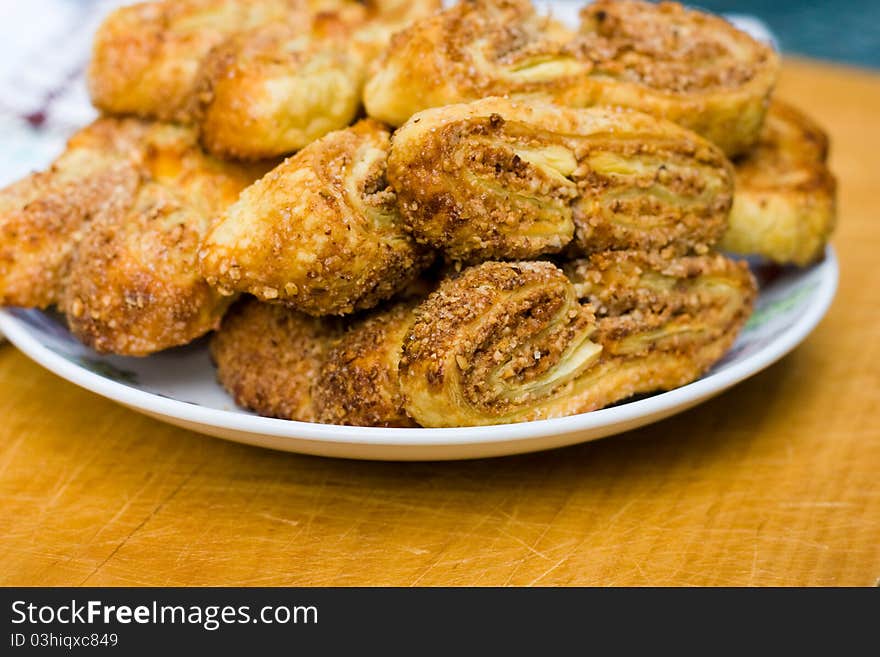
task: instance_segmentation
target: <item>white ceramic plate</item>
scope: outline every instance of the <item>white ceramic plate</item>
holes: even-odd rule
[[[62,318],[51,313],[17,309],[0,310],[0,330],[26,355],[56,374],[91,391],[166,422],[214,436],[275,449],[321,455],[365,459],[421,460],[471,458],[519,453],[562,446],[611,435],[653,422],[691,407],[764,369],[797,346],[812,330],[830,306],[836,287],[838,272],[834,252],[829,248],[824,261],[804,270],[757,265],[752,266],[762,285],[756,311],[731,351],[703,379],[673,391],[639,399],[599,411],[566,418],[504,426],[454,429],[383,429],[329,426],[257,417],[238,408],[216,382],[205,341],[142,359],[102,356],[79,344],[67,331]],[[0,178],[12,180],[28,169],[42,167],[61,143],[59,135],[48,141],[29,129],[2,124],[0,128],[5,143],[19,144],[18,149],[6,149],[0,158]],[[574,26],[580,3],[543,1],[535,3]],[[730,17],[733,22],[760,39],[772,41],[772,36],[763,24],[751,17]]]
[[[604,437],[645,425],[692,407],[766,368],[796,347],[825,315],[837,287],[838,264],[830,246],[822,262],[803,269],[751,264],[762,288],[755,312],[730,352],[702,379],[673,391],[642,398],[598,411],[565,418],[493,427],[438,429],[386,429],[324,425],[265,418],[240,410],[216,382],[205,341],[142,359],[100,355],[81,345],[69,333],[59,315],[34,310],[0,309],[0,329],[25,354],[54,373],[82,387],[158,419],[213,436],[279,450],[357,459],[424,460],[457,459],[505,455],[547,449]]]

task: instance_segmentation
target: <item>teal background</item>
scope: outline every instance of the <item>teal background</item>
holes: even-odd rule
[[[880,0],[841,0],[836,2],[828,0],[778,0],[682,0],[686,3],[718,13],[737,13],[754,15],[765,22],[777,38],[783,51],[867,67],[880,68]]]

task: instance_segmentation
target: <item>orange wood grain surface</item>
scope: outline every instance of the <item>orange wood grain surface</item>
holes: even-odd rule
[[[880,201],[880,75],[800,61],[787,61],[778,93],[805,108],[832,132],[832,165],[840,180],[840,225],[834,241],[843,267],[839,294],[827,318],[799,349],[768,370],[694,410],[629,434],[547,453],[475,462],[409,464],[354,462],[284,454],[236,445],[167,426],[125,409],[54,377],[7,345],[0,347],[0,585],[874,585],[880,576]]]

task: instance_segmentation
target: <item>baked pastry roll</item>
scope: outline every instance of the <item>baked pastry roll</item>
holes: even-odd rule
[[[538,16],[528,0],[463,0],[450,8],[418,21],[393,36],[365,87],[364,102],[368,114],[391,125],[400,126],[415,113],[428,108],[480,99],[489,96],[536,94],[556,103],[571,104],[576,100],[572,95],[582,78],[589,73],[589,65],[580,61],[564,47],[573,34],[548,18]]]
[[[138,356],[187,343],[215,327],[229,301],[211,289],[198,272],[197,249],[211,222],[266,166],[247,166],[215,160],[201,152],[194,131],[173,125],[147,123],[132,119],[101,118],[72,138],[66,150],[47,171],[34,174],[0,192],[0,304],[43,307],[55,304],[66,314],[71,330],[83,342],[99,351]]]
[[[365,87],[364,100],[368,115],[398,126],[419,110],[492,96],[536,97],[571,107],[610,105],[635,108],[680,123],[719,145],[729,156],[743,151],[756,140],[777,74],[779,60],[769,47],[760,44],[722,19],[672,3],[653,4],[639,1],[599,0],[583,9],[578,34],[570,38],[559,28],[547,29],[547,19],[538,16],[528,0],[465,0],[450,9],[418,22],[396,35]]]
[[[119,212],[125,206],[139,184],[138,144],[147,128],[145,124],[135,120],[100,119],[72,136],[64,151],[46,171],[34,173],[0,191],[0,305],[46,308],[58,302],[62,296],[72,256],[93,218],[98,214]]]
[[[758,255],[781,264],[805,265],[820,258],[836,223],[836,180],[827,165],[828,139],[823,130],[799,110],[779,100],[773,100],[759,140],[753,149],[736,162],[736,190],[728,228],[719,247],[731,252],[746,255]]]
[[[334,132],[308,146],[247,189],[206,237],[201,252],[201,267],[205,277],[223,293],[248,292],[263,300],[281,302],[310,315],[344,314],[374,306],[409,284],[430,261],[430,255],[406,233],[398,214],[396,197],[384,178],[391,136],[380,123],[365,119],[351,128]]]
[[[189,122],[192,118],[192,94],[202,60],[210,51],[235,33],[262,25],[279,23],[309,25],[309,3],[304,0],[162,0],[158,2],[144,2],[119,8],[109,15],[95,35],[92,60],[88,72],[88,82],[93,103],[103,111],[116,114],[132,114],[146,118]]]
[[[310,18],[306,27],[301,23],[273,23],[236,34],[210,51],[203,61],[196,85],[196,114],[205,146],[211,152],[244,159],[265,158],[299,150],[314,140],[351,124],[360,109],[362,90],[369,64],[387,44],[393,32],[416,18],[428,15],[439,6],[439,0],[422,0],[415,2],[384,1],[375,2],[339,2],[334,11],[321,12]]]
[[[364,426],[399,427],[417,426],[404,410],[402,394],[398,378],[398,366],[403,343],[415,318],[414,310],[419,300],[403,300],[387,308],[380,308],[354,323],[340,338],[328,352],[313,384],[312,395],[316,409],[317,421],[329,424]]]
[[[601,108],[573,109],[538,103],[492,98],[421,111],[394,133],[387,175],[398,195],[401,211],[416,240],[442,250],[453,259],[472,262],[490,259],[524,259],[560,251],[574,240],[572,250],[579,253],[628,248],[704,251],[723,235],[733,193],[733,169],[719,149],[699,136],[672,123],[639,112]]]
[[[250,298],[235,304],[224,317],[221,327],[213,336],[210,345],[211,354],[217,368],[218,380],[240,406],[268,417],[314,422],[316,417],[310,388],[316,379],[328,351],[341,333],[341,326],[334,320],[313,318],[276,304],[265,304]]]
[[[351,123],[360,107],[362,86],[366,72],[362,54],[346,45],[352,30],[334,16],[317,19],[311,29],[283,23],[272,24],[235,35],[212,50],[204,60],[196,87],[197,116],[204,146],[211,152],[241,159],[267,158],[299,150],[314,140]]]
[[[674,2],[649,3],[638,0],[599,0],[583,8],[578,37],[569,45],[580,60],[592,62],[593,67],[581,91],[580,103],[632,107],[673,121],[700,134],[720,147],[729,156],[743,152],[756,141],[778,73],[779,60],[770,47],[757,41],[718,16],[685,8]]]
[[[0,192],[0,303],[40,307],[56,304],[65,312],[72,332],[86,344],[98,350],[137,357],[189,342],[215,327],[229,301],[212,290],[198,272],[198,246],[213,217],[236,198],[239,192],[266,169],[258,165],[246,166],[215,160],[201,152],[194,131],[170,125],[104,118],[72,137],[66,151],[46,172],[35,174]]]
[[[671,260],[638,251],[598,254],[569,266],[570,279],[551,262],[485,263],[465,270],[459,277],[448,279],[417,309],[415,322],[404,341],[399,370],[406,412],[421,425],[441,427],[498,424],[559,417],[594,410],[633,395],[675,388],[696,379],[725,353],[748,316],[757,290],[747,267],[715,254]]]
[[[218,161],[202,153],[193,130],[155,123],[148,128],[140,147],[139,183],[124,202],[106,206],[97,214],[74,252],[66,285],[59,306],[65,312],[72,332],[83,342],[98,351],[137,356],[188,343],[217,326],[229,300],[212,289],[198,271],[198,248],[214,217],[221,212],[265,169]]]
[[[199,126],[206,149],[219,156],[259,160],[295,151],[328,132],[350,125],[360,107],[362,87],[369,63],[387,43],[392,32],[418,17],[426,16],[439,6],[439,0],[421,0],[409,3],[393,0],[358,2],[354,0],[166,0],[124,7],[111,14],[97,33],[88,79],[94,105],[107,112],[191,123]]]

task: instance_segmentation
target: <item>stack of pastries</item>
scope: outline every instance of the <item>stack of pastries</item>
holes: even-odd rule
[[[537,13],[527,0],[463,0],[443,10],[436,0],[164,0],[123,7],[108,17],[96,36],[89,80],[93,103],[104,115],[73,137],[55,164],[0,191],[0,304],[61,310],[77,338],[99,351],[139,357],[188,343],[209,332],[219,380],[240,405],[262,415],[302,421],[370,426],[456,427],[529,421],[592,411],[638,394],[669,390],[697,379],[726,353],[751,313],[758,288],[742,255],[803,267],[821,258],[835,220],[835,181],[826,166],[828,143],[823,131],[796,109],[771,97],[780,64],[774,51],[719,18],[670,3],[599,0],[583,8],[577,30]]]

